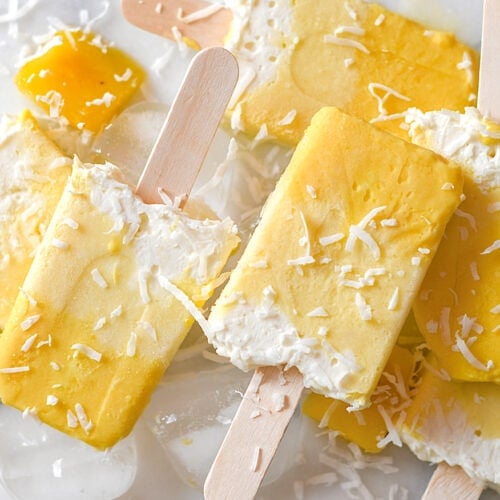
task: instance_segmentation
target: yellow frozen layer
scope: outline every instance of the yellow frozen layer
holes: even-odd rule
[[[414,306],[415,316],[426,341],[440,364],[453,379],[500,382],[500,289],[498,285],[500,278],[500,142],[497,130],[480,116],[477,110],[468,107],[465,114],[446,111],[423,113],[414,109],[409,115],[410,134],[413,141],[459,163],[464,171],[464,200],[451,219],[442,242],[423,283],[421,292]]]
[[[210,339],[220,353],[242,369],[263,365],[296,365],[303,375],[305,385],[322,394],[343,400],[358,408],[366,406],[384,367],[448,220],[459,202],[462,179],[460,170],[431,152],[414,146],[334,108],[323,108],[314,118],[290,163],[264,208],[261,221],[210,316],[211,328]],[[454,190],[442,188],[453,183]]]
[[[69,29],[53,34],[34,56],[22,66],[16,76],[16,84],[21,91],[28,95],[52,117],[64,117],[72,126],[97,132],[121,111],[140,86],[145,77],[145,73],[136,62],[122,51],[106,43],[100,35]]]
[[[211,294],[218,275],[238,241],[231,221],[196,220],[179,211],[164,205],[145,205],[130,188],[117,180],[117,169],[111,166],[82,166],[75,160],[72,176],[28,274],[5,329],[0,338],[0,397],[5,404],[35,412],[41,420],[98,448],[107,448],[128,434],[148,401],[151,393],[192,324],[192,319],[182,302],[186,297],[200,307]]]
[[[240,86],[233,102],[232,126],[254,134],[266,132],[284,143],[296,144],[316,111],[326,105],[333,105],[348,113],[374,123],[379,127],[405,138],[406,134],[401,128],[401,113],[411,106],[424,110],[447,108],[459,110],[475,103],[478,77],[478,56],[473,50],[456,40],[452,34],[428,30],[416,23],[376,5],[357,0],[299,0],[295,2],[287,0],[244,2],[229,2],[234,12],[233,29],[226,44],[237,54],[241,68]]]
[[[401,432],[402,439],[420,459],[436,463],[444,461],[451,465],[459,465],[472,477],[485,482],[500,492],[500,428],[498,424],[498,416],[500,412],[500,385],[492,383],[449,382],[436,375],[437,371],[432,369],[425,372],[412,405],[407,411],[407,417]]]
[[[3,116],[0,120],[0,297],[0,331],[4,327],[17,295],[32,261],[35,251],[42,239],[69,176],[71,163],[39,128],[35,120],[27,111],[16,117]]]
[[[398,422],[404,415],[404,410],[411,404],[409,382],[413,372],[414,358],[410,351],[399,346],[395,346],[385,367],[378,385],[372,396],[372,407],[357,411],[349,411],[346,403],[314,393],[310,393],[305,400],[302,407],[303,413],[319,422],[320,427],[326,427],[337,432],[346,439],[357,444],[366,452],[375,453],[379,452],[390,442],[401,445],[397,432],[390,432],[398,426]]]

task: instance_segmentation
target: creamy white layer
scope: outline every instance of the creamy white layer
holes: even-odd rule
[[[472,428],[469,423],[465,412],[456,400],[451,407],[443,407],[438,399],[433,402],[436,408],[432,418],[423,419],[415,428],[405,427],[400,432],[402,439],[419,459],[435,463],[444,461],[453,466],[457,465],[463,468],[469,476],[483,481],[493,488],[500,492],[500,440],[480,435],[480,430]]]
[[[476,108],[469,107],[463,114],[454,111],[444,110],[424,113],[416,108],[409,109],[406,115],[406,122],[410,125],[409,132],[412,142],[432,150],[450,160],[456,161],[469,171],[475,181],[483,191],[500,187],[500,127],[492,128]]]

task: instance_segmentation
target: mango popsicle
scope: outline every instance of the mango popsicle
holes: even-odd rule
[[[17,295],[32,261],[35,252],[45,232],[69,176],[71,162],[40,129],[36,121],[29,112],[23,112],[17,117],[3,116],[0,121],[0,175],[2,179],[0,186],[0,255],[0,289],[2,290],[0,300],[0,330],[4,327]]]
[[[229,281],[211,312],[209,339],[219,354],[230,358],[235,365],[245,370],[258,366],[296,366],[304,377],[304,385],[322,394],[342,400],[357,408],[366,407],[408,313],[411,303],[438,244],[448,220],[459,201],[461,190],[461,175],[458,169],[428,151],[413,146],[333,108],[324,108],[317,115],[264,209],[262,219]],[[441,189],[453,183],[454,189]]]
[[[237,56],[241,69],[239,82],[231,103],[231,126],[255,136],[267,136],[290,145],[296,145],[315,112],[325,105],[335,106],[348,113],[374,123],[378,126],[404,138],[407,134],[400,128],[404,111],[411,105],[427,111],[444,107],[460,110],[476,101],[478,69],[478,56],[473,50],[456,40],[452,34],[429,29],[373,3],[367,3],[360,0],[302,0],[295,2],[288,0],[231,0],[215,6],[202,0],[191,0],[184,4],[176,0],[159,9],[156,0],[144,0],[139,5],[133,0],[122,0],[125,17],[135,25],[192,47],[222,44]]]
[[[464,106],[474,104],[477,91],[478,57],[475,52],[455,39],[451,34],[427,29],[378,5],[356,0],[297,1],[278,0],[270,3],[266,1],[250,2],[235,1],[228,3],[235,17],[225,45],[236,54],[242,67],[239,89],[233,99],[232,125],[255,135],[264,127],[269,135],[288,144],[296,144],[316,111],[326,105],[333,105],[345,112],[363,119],[404,138],[406,134],[400,127],[403,113],[410,105],[425,110],[447,108],[461,110]]]
[[[497,126],[482,117],[477,109],[469,108],[462,114],[446,111],[423,113],[413,109],[409,114],[407,120],[410,125],[410,137],[415,143],[429,148],[461,165],[464,173],[464,200],[451,219],[434,260],[423,282],[421,291],[414,305],[415,316],[421,331],[440,365],[454,379],[474,381],[500,381],[500,350],[498,346],[499,332],[500,296],[498,286],[499,271],[500,213],[500,137]]]
[[[500,431],[498,425],[498,414],[500,410],[500,385],[493,383],[474,383],[443,380],[435,369],[425,371],[412,405],[407,409],[407,417],[401,429],[402,439],[420,459],[435,463],[445,461],[452,466],[458,465],[471,477],[495,489],[500,492]]]
[[[129,433],[148,401],[152,391],[189,329],[194,316],[219,282],[219,273],[238,241],[235,226],[228,218],[223,221],[193,218],[178,208],[190,191],[237,79],[237,62],[225,49],[217,48],[199,53],[191,64],[136,188],[151,204],[145,203],[130,186],[120,181],[119,170],[111,164],[83,166],[75,157],[73,171],[44,239],[1,337],[0,395],[3,402],[37,415],[43,421],[98,448],[108,448]],[[168,155],[172,146],[187,153],[182,164],[176,154]],[[181,182],[175,176],[175,166],[183,168]],[[195,138],[198,147],[188,149]]]
[[[99,448],[107,448],[129,432],[193,321],[179,300],[188,295],[199,307],[211,295],[219,273],[238,240],[230,220],[219,221],[197,220],[168,206],[144,204],[127,185],[120,182],[117,169],[110,165],[85,167],[75,160],[73,172],[23,286],[24,294],[19,294],[5,329],[0,338],[0,394],[3,402],[23,410],[35,411],[40,419]]]
[[[334,108],[325,107],[317,113],[275,189],[266,202],[259,224],[209,317],[208,338],[219,353],[243,370],[258,367],[206,480],[204,490],[206,498],[253,498],[282,436],[304,386],[324,395],[346,402],[355,410],[367,407],[416,293],[448,220],[460,199],[461,174],[458,168],[429,151],[421,149]],[[457,189],[440,191],[451,181]],[[281,375],[278,365],[289,370]]]

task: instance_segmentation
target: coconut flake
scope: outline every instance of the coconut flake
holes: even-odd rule
[[[101,98],[97,98],[89,101],[86,101],[85,104],[87,107],[96,106],[100,106],[104,105],[108,109],[116,98],[117,97],[109,92],[105,92]]]
[[[392,443],[400,448],[402,445],[401,439],[397,430],[386,410],[382,405],[377,405],[377,409],[379,413],[382,417],[386,426],[388,433],[384,438],[378,441],[377,446],[379,448],[384,448],[387,444]]]
[[[198,308],[184,292],[177,287],[169,280],[164,276],[159,275],[158,280],[160,286],[171,293],[184,307],[193,317],[197,322],[207,337],[210,337],[210,333],[211,331],[210,326],[207,320]]]
[[[78,421],[80,425],[87,435],[93,426],[92,422],[89,420],[83,407],[80,403],[76,403],[75,406],[75,410]]]
[[[388,304],[387,309],[391,311],[395,310],[398,304],[399,300],[399,287],[396,287],[390,299]]]
[[[54,406],[58,404],[59,400],[60,399],[53,395],[48,394],[46,400],[46,405],[49,406]]]
[[[23,321],[22,321],[20,326],[23,331],[27,331],[29,329],[36,323],[40,320],[41,316],[41,314],[36,314],[30,316]]]
[[[495,251],[496,250],[500,249],[500,240],[496,240],[494,243],[480,253],[483,255],[489,254]]]
[[[371,308],[367,303],[363,296],[358,292],[356,292],[355,299],[355,303],[358,309],[359,314],[362,320],[367,321],[368,321],[372,319],[372,312]]]
[[[125,72],[121,75],[115,74],[113,76],[115,81],[120,82],[125,82],[129,81],[133,74],[131,68],[126,68]]]
[[[66,419],[67,417],[67,425],[68,427],[73,429],[77,427],[78,425],[78,421],[75,415],[71,410],[67,410]]]
[[[475,281],[479,281],[480,280],[480,276],[478,270],[477,262],[474,261],[470,263],[469,266],[473,280]]]
[[[278,126],[283,126],[290,125],[294,120],[297,114],[297,109],[293,109],[290,111],[280,120],[277,123]]]
[[[363,229],[356,225],[351,225],[349,229],[349,237],[354,236],[361,241],[371,250],[372,254],[377,261],[380,257],[380,249],[378,245],[371,235]],[[347,243],[346,245],[346,251],[347,249]]]
[[[12,367],[0,368],[0,373],[3,374],[9,374],[22,373],[30,371],[30,367],[28,366],[20,366],[16,367]]]
[[[81,343],[76,343],[71,346],[72,351],[78,352],[97,362],[100,362],[102,358],[102,354],[101,353],[86,345]]]
[[[366,54],[370,54],[370,52],[365,45],[358,41],[346,38],[339,37],[333,34],[326,34],[323,38],[323,42],[334,44],[340,46],[351,47],[360,51]]]
[[[66,242],[57,238],[55,238],[51,241],[51,245],[59,249],[61,249],[63,250],[68,248],[69,246],[70,245]]]
[[[479,370],[488,372],[494,367],[493,363],[490,359],[486,365],[479,361],[470,350],[466,342],[457,334],[455,336],[456,344],[455,344],[458,350],[463,356],[473,367]]]
[[[37,301],[27,292],[21,287],[19,287],[19,291],[23,294],[28,301],[31,306],[34,307],[37,305]]]
[[[177,14],[177,19],[183,23],[188,24],[205,19],[213,15],[223,8],[225,5],[214,3],[202,8],[195,11],[185,16],[181,8],[178,9]]]
[[[327,333],[328,335],[329,330],[328,328],[324,326],[320,326],[318,329],[318,335],[321,337],[326,337]]]
[[[311,317],[329,317],[329,315],[327,311],[322,307],[317,307],[306,314],[306,316]]]
[[[100,272],[98,268],[93,268],[91,271],[91,276],[94,282],[99,286],[104,289],[108,287],[108,284]]]
[[[39,334],[34,334],[32,335],[26,339],[21,348],[22,353],[23,352],[26,352],[30,350],[32,346],[38,335]]]
[[[151,323],[146,321],[138,321],[137,325],[141,328],[145,330],[156,343],[158,339],[157,337],[157,333],[155,329]]]
[[[322,237],[319,238],[319,242],[321,246],[327,246],[342,240],[345,236],[344,233],[334,233],[334,234]]]
[[[106,317],[102,317],[100,318],[99,318],[94,326],[93,330],[96,331],[103,328],[103,327],[106,323]]]
[[[468,221],[472,229],[476,232],[477,232],[477,226],[476,221],[473,215],[469,213],[465,212],[460,209],[457,208],[454,213],[455,215],[459,217],[464,218]]]
[[[65,217],[61,222],[62,225],[65,225],[75,230],[79,228],[79,223],[73,219],[69,217]]]
[[[121,316],[123,311],[123,307],[121,304],[116,307],[116,308],[112,310],[110,314],[110,318],[115,318]]]
[[[273,408],[272,412],[280,412],[285,408],[286,404],[286,398],[284,394],[280,392],[274,392],[272,396]]]
[[[297,266],[301,266],[305,265],[312,264],[316,261],[315,260],[312,256],[308,255],[306,256],[305,256],[287,260],[287,264],[290,265]]]
[[[126,355],[130,357],[134,357],[136,353],[137,347],[137,335],[133,330],[130,334],[129,340],[128,340],[126,348]]]
[[[383,227],[397,227],[398,225],[398,221],[394,218],[386,218],[388,219],[383,219],[380,221],[380,225]]]

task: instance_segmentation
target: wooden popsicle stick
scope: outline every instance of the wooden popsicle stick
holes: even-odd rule
[[[238,79],[238,66],[236,60],[229,51],[220,47],[215,47],[202,50],[194,57],[179,91],[173,103],[150,156],[139,180],[136,190],[147,203],[158,203],[162,201],[159,192],[159,188],[173,200],[178,197],[182,199],[180,206],[188,197]]]
[[[207,500],[248,500],[254,498],[298,403],[303,389],[303,377],[295,367],[283,372],[279,367],[262,367],[256,369],[233,421],[211,468],[204,485],[204,493]]]
[[[233,14],[226,8],[217,8],[211,3],[201,0],[122,0],[121,4],[124,17],[132,24],[142,29],[159,35],[169,39],[176,40],[179,35],[186,39],[193,41],[201,48],[223,45],[224,39],[229,32]]]
[[[500,78],[500,37],[499,33],[500,21],[500,0],[483,0],[483,19],[478,104],[478,108],[482,115],[500,122],[500,86],[498,82]],[[484,487],[469,476],[459,467],[452,467],[442,461],[438,466],[431,479],[423,496],[423,500],[441,500],[445,498],[458,498],[466,500],[478,500]]]
[[[478,101],[478,108],[483,115],[500,123],[500,38],[498,31],[500,28],[500,0],[484,0],[483,7],[483,20],[480,71]]]
[[[424,494],[421,500],[443,500],[445,499],[476,500],[480,497],[483,489],[483,485],[469,477],[461,468],[456,466],[452,467],[442,461],[438,466],[432,477]]]

